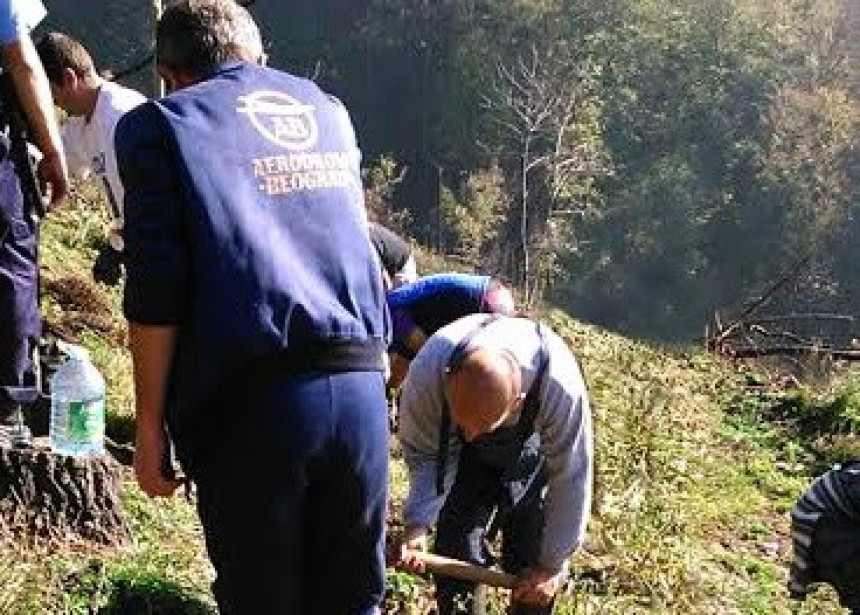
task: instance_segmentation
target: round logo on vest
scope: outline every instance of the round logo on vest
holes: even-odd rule
[[[237,112],[246,114],[257,131],[268,140],[292,151],[303,151],[311,148],[316,144],[318,136],[318,128],[313,114],[315,110],[313,106],[304,104],[290,95],[275,91],[257,91],[238,98]]]

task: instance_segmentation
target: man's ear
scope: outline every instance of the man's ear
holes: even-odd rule
[[[169,67],[163,64],[158,64],[158,70],[159,74],[164,81],[166,90],[169,93],[174,91],[194,84],[198,82],[199,78],[187,74],[183,72]]]
[[[62,70],[62,79],[61,88],[68,92],[72,92],[77,89],[79,80],[78,76],[73,69],[67,67]]]
[[[177,89],[177,80],[175,71],[163,64],[158,64],[157,69],[159,75],[164,83],[165,89],[167,92],[171,92]]]

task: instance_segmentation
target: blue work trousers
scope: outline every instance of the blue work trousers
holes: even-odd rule
[[[384,542],[388,472],[388,427],[383,375],[377,371],[284,376],[252,388],[237,407],[217,409],[223,425],[194,462],[199,509],[209,555],[218,575],[212,588],[223,615],[376,614],[384,594]]]
[[[19,181],[11,161],[5,154],[8,142],[3,137],[0,141],[0,414],[5,413],[15,405],[34,401],[37,393],[32,357],[40,332],[37,277],[37,240],[36,223],[25,211]]]

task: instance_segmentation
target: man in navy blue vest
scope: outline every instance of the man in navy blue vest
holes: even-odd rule
[[[186,0],[169,5],[157,26],[157,63],[170,95],[134,109],[122,118],[116,132],[117,161],[125,190],[127,281],[124,300],[135,372],[137,426],[135,468],[140,487],[151,496],[169,496],[179,485],[162,467],[166,422],[184,470],[197,483],[199,512],[217,577],[212,587],[222,613],[377,613],[384,589],[384,529],[387,489],[387,420],[383,376],[386,316],[381,279],[369,239],[359,174],[359,153],[345,108],[310,81],[260,66],[263,53],[258,30],[248,13],[231,0]]]

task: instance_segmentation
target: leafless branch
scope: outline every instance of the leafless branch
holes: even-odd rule
[[[756,310],[766,303],[776,292],[786,284],[797,277],[802,269],[813,257],[816,246],[815,244],[809,248],[805,254],[801,257],[760,296],[747,307],[736,320],[731,323],[723,330],[718,332],[712,343],[711,347],[717,347],[728,337],[736,332]]]
[[[754,333],[766,338],[781,338],[799,345],[811,346],[815,343],[812,340],[806,339],[794,333],[786,331],[771,331],[759,325],[750,325],[749,332]]]
[[[805,356],[826,355],[838,360],[853,361],[860,361],[860,350],[853,350],[804,345],[788,345],[784,346],[758,347],[746,347],[728,348],[723,351],[725,355],[735,358],[753,358],[778,355],[793,356]]]
[[[789,313],[791,314],[766,316],[757,317],[751,322],[764,323],[787,321],[817,320],[828,321],[841,321],[849,323],[854,323],[856,319],[851,315],[828,313]]]

